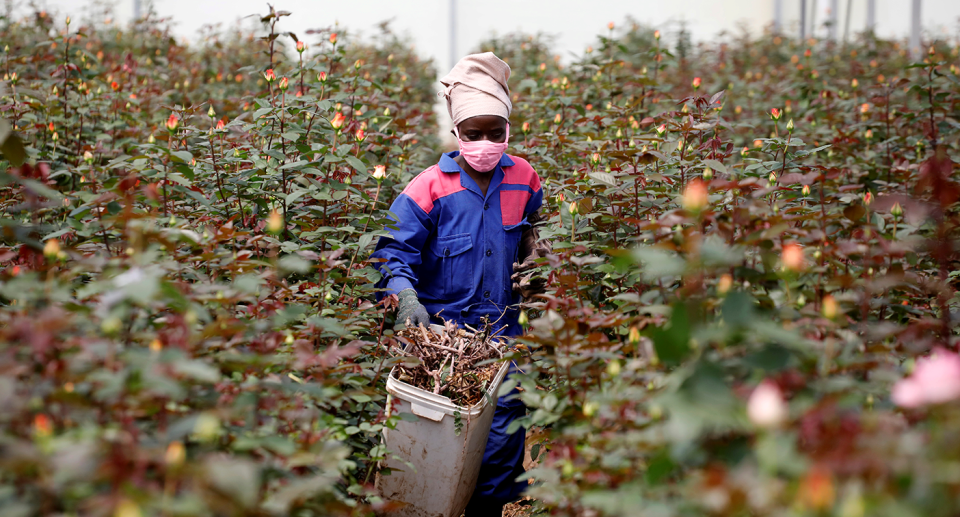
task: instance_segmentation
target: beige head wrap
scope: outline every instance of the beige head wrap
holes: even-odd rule
[[[508,120],[512,108],[507,81],[510,75],[510,67],[491,52],[468,55],[461,59],[447,75],[439,81],[446,87],[438,95],[446,99],[448,111],[456,127],[464,120],[479,115],[496,115]]]

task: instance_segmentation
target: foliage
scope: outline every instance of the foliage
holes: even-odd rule
[[[377,273],[364,259],[383,228],[384,210],[396,190],[434,159],[432,68],[387,33],[377,42],[356,42],[327,32],[299,54],[296,36],[277,31],[284,12],[270,12],[262,18],[266,34],[210,34],[195,48],[179,44],[161,22],[150,16],[129,29],[58,23],[39,13],[6,29],[3,63],[10,82],[4,113],[27,142],[28,166],[5,169],[2,301],[3,409],[0,453],[3,507],[27,514],[138,508],[146,514],[325,514],[354,512],[383,448],[376,448],[380,430],[400,418],[385,412],[379,382],[392,365],[379,343],[385,308],[368,300]],[[377,182],[372,173],[384,166],[385,177]]]
[[[955,282],[958,185],[952,177],[960,127],[954,117],[960,98],[955,49],[936,41],[915,64],[896,43],[868,38],[847,47],[819,41],[792,41],[774,34],[701,46],[696,55],[676,58],[656,32],[629,25],[627,30],[599,37],[598,46],[565,70],[530,75],[517,86],[513,126],[525,128],[512,148],[548,178],[550,223],[542,233],[553,239],[555,255],[544,261],[555,289],[535,309],[526,338],[535,365],[520,382],[530,412],[523,425],[542,429],[532,453],[542,461],[528,476],[540,482],[529,491],[552,514],[659,515],[948,515],[956,511],[956,482],[948,473],[955,458],[954,440],[945,433],[957,417],[955,403],[926,410],[899,410],[889,402],[890,384],[911,370],[914,359],[936,347],[957,348]]]
[[[651,29],[629,22],[609,28],[585,56],[567,65],[552,59],[548,38],[511,35],[484,43],[512,64],[514,105],[511,152],[529,160],[544,179],[546,224],[540,233],[554,244],[542,267],[552,282],[546,296],[526,305],[522,387],[537,468],[529,473],[538,511],[561,515],[951,515],[957,512],[956,403],[904,410],[890,403],[890,387],[935,347],[956,349],[956,276],[958,105],[957,49],[935,40],[917,61],[896,43],[867,37],[849,45],[779,36],[732,37],[680,51]],[[68,23],[38,12],[1,30],[5,44],[3,114],[24,143],[27,159],[23,166],[3,165],[0,294],[0,501],[9,514],[282,515],[365,514],[379,506],[372,484],[381,430],[401,418],[384,405],[383,380],[396,361],[387,356],[393,307],[374,303],[375,267],[366,259],[385,227],[389,202],[415,174],[438,159],[432,68],[386,28],[374,41],[358,41],[330,27],[305,36],[282,32],[284,11],[262,15],[263,33],[208,32],[198,45],[180,44],[152,14],[132,27]]]

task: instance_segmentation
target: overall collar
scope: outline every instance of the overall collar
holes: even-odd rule
[[[454,159],[459,156],[460,151],[454,151],[442,154],[438,164],[441,171],[445,173],[460,173],[461,186],[483,197],[480,188],[472,178],[458,165]],[[505,152],[501,157],[497,167],[494,169],[490,184],[487,190],[487,198],[500,186],[504,178],[504,174],[502,168],[515,165],[515,163]]]

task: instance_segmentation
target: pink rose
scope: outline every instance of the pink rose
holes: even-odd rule
[[[894,403],[902,407],[913,408],[930,404],[939,404],[960,398],[960,356],[944,349],[938,348],[930,356],[918,359],[914,371],[910,376],[898,381],[892,389],[891,396]]]
[[[770,428],[779,426],[788,416],[788,407],[778,386],[769,380],[763,380],[752,392],[747,403],[747,414],[750,420],[759,427]]]

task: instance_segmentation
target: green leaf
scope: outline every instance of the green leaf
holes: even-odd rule
[[[366,172],[367,168],[363,161],[356,157],[348,155],[345,159],[349,165],[359,172]]]
[[[529,78],[522,80],[519,84],[517,88],[518,91],[521,91],[525,89],[530,89],[531,93],[537,89],[537,84],[536,80]]]
[[[358,242],[358,251],[362,253],[366,248],[372,241],[375,235],[371,233],[366,233],[361,236]]]
[[[178,159],[184,163],[189,163],[193,160],[193,156],[190,152],[186,151],[173,151],[171,154],[173,157]]]
[[[687,308],[683,303],[678,302],[672,306],[671,320],[667,327],[662,329],[655,329],[651,335],[658,358],[665,364],[675,366],[682,362],[691,352],[690,342],[691,330],[690,320]]]
[[[748,294],[740,291],[735,291],[728,294],[724,300],[722,306],[722,316],[725,323],[731,327],[736,328],[741,328],[749,326],[754,320],[756,316],[755,311],[756,300]]]
[[[633,254],[634,260],[642,264],[642,275],[645,281],[654,282],[663,277],[680,275],[685,271],[686,267],[685,263],[682,258],[678,257],[676,254],[663,249],[650,246],[642,246],[634,249]]]
[[[172,173],[167,175],[168,179],[182,185],[187,186],[193,185],[190,181],[179,173]]]
[[[744,357],[743,362],[746,366],[770,372],[780,371],[786,368],[789,364],[792,354],[788,349],[778,344],[769,344],[763,348]]]
[[[702,162],[707,166],[716,171],[723,174],[727,174],[728,171],[724,164],[716,160],[711,159],[707,159]]]
[[[611,174],[606,172],[593,172],[589,173],[589,177],[594,180],[610,187],[617,187],[617,181],[615,177]]]
[[[26,158],[26,151],[18,135],[13,130],[11,126],[4,120],[0,118],[0,151],[7,160],[13,165],[18,167],[22,165]]]
[[[660,450],[648,463],[645,475],[646,482],[651,485],[657,485],[673,473],[677,466],[673,461],[665,450]]]

